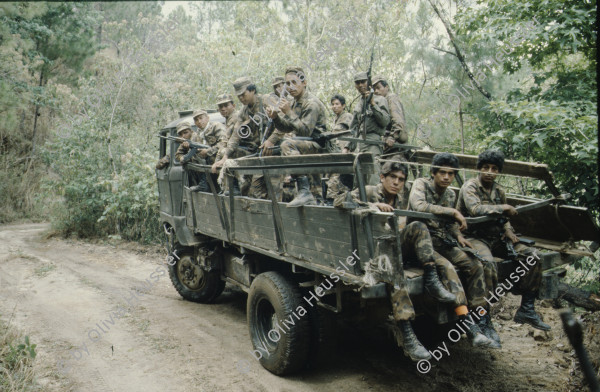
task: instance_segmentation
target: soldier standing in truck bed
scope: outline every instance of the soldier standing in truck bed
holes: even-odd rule
[[[326,130],[326,108],[320,100],[306,90],[307,83],[304,71],[299,67],[288,67],[285,72],[286,89],[295,100],[291,102],[282,97],[277,110],[268,107],[267,113],[273,120],[276,129],[284,133],[293,133],[297,136],[306,137],[316,137]],[[284,139],[281,143],[281,156],[311,154],[317,154],[325,152],[324,146],[314,141]],[[315,204],[315,199],[310,190],[308,175],[296,176],[298,188],[298,194],[286,207],[298,207]],[[281,135],[275,132],[263,145],[264,151],[281,141]]]
[[[526,258],[531,256],[536,257],[534,249],[520,243],[507,217],[517,215],[517,210],[506,202],[506,194],[503,188],[495,182],[496,176],[501,173],[504,163],[504,154],[498,150],[486,150],[478,156],[477,168],[480,172],[478,176],[465,182],[461,189],[458,197],[457,208],[464,216],[473,217],[498,214],[500,221],[486,222],[468,227],[469,241],[484,259],[493,261],[493,256],[505,259],[510,257],[508,253],[509,249],[517,253],[518,257]],[[527,323],[538,329],[549,331],[551,326],[543,322],[535,310],[535,299],[538,295],[542,277],[542,266],[540,262],[536,262],[529,270],[522,275],[512,291],[516,294],[522,294],[521,306],[515,314],[514,321],[520,323]],[[486,283],[488,291],[494,292],[497,285],[497,281]],[[489,318],[489,314],[483,317]],[[485,321],[491,323],[491,319]]]
[[[469,307],[477,308],[482,307],[488,314],[490,308],[485,298],[486,290],[486,274],[492,274],[497,271],[488,263],[483,264],[467,249],[473,247],[460,232],[467,227],[465,218],[458,210],[454,208],[456,196],[449,186],[453,181],[459,165],[458,159],[451,153],[438,153],[432,158],[431,178],[418,178],[413,184],[409,198],[409,209],[420,212],[432,213],[452,220],[452,222],[446,222],[435,219],[426,219],[422,220],[428,226],[434,248],[438,253],[450,261],[461,274],[466,276],[466,291]],[[466,324],[471,324],[467,331],[467,335],[474,346],[485,346],[499,348],[500,344],[493,338],[497,335],[491,322],[483,331],[471,315],[461,317],[470,318]]]
[[[394,143],[405,144],[408,140],[408,136],[406,128],[404,109],[400,99],[397,94],[391,92],[387,81],[381,74],[373,77],[372,81],[374,94],[384,97],[387,101],[391,119],[386,129],[385,139],[384,137],[385,144],[383,153],[388,154],[397,153],[386,159],[399,160],[405,160],[405,156],[398,149],[393,147]]]
[[[232,95],[230,94],[224,94],[217,96],[216,105],[217,103],[217,108],[220,113],[225,119],[225,134],[228,141],[232,133],[239,114],[236,110]],[[223,157],[218,157],[217,161],[218,160]]]
[[[367,82],[368,77],[366,72],[359,72],[354,77],[355,87],[362,97],[353,110],[353,119],[350,127],[354,136],[366,140],[380,142],[390,121],[390,117],[389,110],[386,99],[380,96],[372,94],[370,102],[365,102],[370,95],[370,87]],[[365,152],[370,153],[376,158],[382,154],[382,145],[351,142],[344,150],[344,152]],[[379,181],[378,172],[370,176],[368,183],[375,186]],[[363,115],[363,109],[366,105],[366,109]],[[366,124],[366,134],[365,131],[365,122]]]
[[[233,85],[235,92],[243,106],[239,113],[239,115],[233,131],[223,151],[222,158],[218,161],[214,163],[212,169],[214,173],[229,159],[235,159],[258,152],[258,148],[261,142],[261,136],[266,124],[265,116],[265,111],[264,96],[258,94],[256,87],[249,77],[243,77],[234,81]],[[266,186],[263,179],[255,176],[251,180],[251,184],[248,190],[244,186],[244,192],[240,192],[239,185],[239,178],[234,178],[234,195],[245,194],[255,195],[266,194]],[[245,175],[246,183],[250,182],[250,178]]]

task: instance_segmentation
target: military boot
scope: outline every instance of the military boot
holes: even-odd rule
[[[487,337],[483,333],[471,315],[458,316],[462,326],[466,327],[466,334],[473,347],[492,347],[492,341]]]
[[[451,303],[456,301],[456,295],[448,291],[443,285],[440,281],[437,272],[436,268],[434,264],[425,264],[424,267],[425,274],[424,275],[424,288],[427,293],[433,298],[440,302],[445,303]]]
[[[551,329],[550,325],[544,323],[536,312],[534,307],[535,303],[536,293],[532,292],[527,292],[522,295],[521,307],[517,311],[514,317],[514,321],[521,324],[525,323],[529,324],[535,328],[542,330],[547,331]]]
[[[200,192],[198,191],[205,192],[210,192],[210,188],[207,181],[205,173],[200,173],[198,177],[198,184],[189,189],[193,192]]]
[[[492,343],[489,347],[496,348],[501,348],[501,342],[500,337],[494,327],[489,313],[487,313],[481,317],[478,324],[480,329],[483,333]]]
[[[287,204],[287,207],[300,207],[306,205],[315,205],[316,203],[315,199],[310,190],[309,181],[308,176],[302,176],[297,178],[298,192],[296,196],[292,201]]]
[[[409,357],[412,361],[417,362],[421,360],[427,360],[431,359],[431,355],[427,349],[421,344],[414,332],[412,328],[411,324],[409,320],[398,321],[402,337],[402,344],[403,350],[405,355]]]
[[[233,195],[236,196],[241,196],[241,190],[240,192],[239,182],[237,178],[233,178]],[[228,189],[223,192],[224,197],[225,196],[229,196],[229,189]]]

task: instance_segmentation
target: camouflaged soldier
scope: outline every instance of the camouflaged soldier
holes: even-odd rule
[[[217,168],[221,167],[229,159],[235,159],[258,152],[258,148],[261,143],[261,137],[266,124],[265,104],[264,103],[265,97],[257,93],[256,87],[248,77],[242,77],[233,82],[235,93],[242,104],[244,105],[240,112],[232,133],[225,148],[223,148],[222,158],[213,164],[212,169],[213,173],[217,173]],[[252,177],[251,184],[247,193],[252,196],[261,194],[266,195],[266,187],[262,178]],[[242,195],[239,186],[239,177],[234,179],[234,195]]]
[[[225,135],[228,142],[238,118],[239,112],[236,110],[232,95],[230,94],[223,94],[218,96],[216,102],[217,108],[219,112],[225,119]],[[218,156],[216,160],[220,160],[222,157]]]
[[[346,108],[346,99],[341,95],[337,94],[332,97],[330,101],[332,110],[335,116],[332,128],[332,132],[341,132],[349,130],[353,119],[353,115],[345,110]],[[341,151],[347,146],[348,142],[335,139],[336,144]]]
[[[486,260],[493,260],[493,256],[505,259],[510,257],[508,251],[514,251],[523,259],[532,256],[537,257],[535,250],[519,242],[519,238],[515,234],[507,217],[517,215],[517,210],[506,202],[506,194],[503,188],[495,182],[496,176],[502,172],[504,161],[504,154],[497,150],[486,150],[478,156],[477,168],[480,172],[478,176],[465,182],[460,191],[458,198],[457,208],[464,216],[473,217],[491,215],[498,215],[498,220],[470,226],[467,231],[471,243]],[[551,326],[543,322],[535,310],[535,299],[538,295],[542,277],[541,263],[536,263],[518,282],[513,289],[513,293],[522,295],[521,305],[515,314],[514,321],[520,323],[527,323],[538,329],[549,331]],[[488,282],[488,290],[494,292],[497,282]]]
[[[398,153],[387,159],[402,160],[406,160],[405,155],[396,148],[393,147],[394,143],[405,144],[408,140],[408,135],[406,128],[404,109],[400,99],[397,94],[390,92],[389,85],[383,76],[377,75],[372,78],[373,89],[375,94],[386,98],[391,118],[390,122],[386,128],[384,154]]]
[[[373,94],[370,102],[364,103],[370,94],[370,90],[367,81],[367,72],[360,72],[354,76],[355,87],[362,97],[353,110],[353,119],[350,127],[354,136],[366,140],[380,142],[390,121],[390,117],[389,110],[386,99],[380,96]],[[382,154],[382,145],[351,142],[342,152],[362,152],[371,153],[375,158]],[[374,175],[370,175],[368,183],[375,186],[379,182],[378,172]],[[366,103],[367,107],[363,119],[363,108]],[[365,132],[365,122],[366,124],[366,135]]]
[[[317,138],[321,133],[326,131],[326,109],[322,102],[306,90],[307,81],[303,70],[299,67],[288,67],[285,72],[286,89],[293,98],[292,103],[283,97],[277,108],[269,107],[266,112],[273,120],[275,127],[284,134],[293,132],[296,136]],[[281,156],[312,154],[317,154],[325,152],[324,146],[314,141],[289,139],[281,141],[281,135],[274,132],[263,145],[263,151],[281,142]],[[286,207],[298,207],[317,204],[310,190],[308,175],[296,176],[298,194]]]
[[[201,173],[192,170],[187,172],[188,174],[188,184],[193,192],[208,188],[205,178]],[[178,137],[188,140],[192,142],[200,143],[198,133],[192,131],[190,122],[181,122],[177,128],[177,133]],[[186,142],[182,142],[179,146],[176,152],[175,157],[177,161],[181,162],[182,160],[189,151],[189,144]],[[199,164],[205,164],[204,160],[197,154],[191,158],[191,162]]]
[[[490,262],[485,265],[466,249],[473,247],[461,233],[467,226],[464,216],[454,208],[456,196],[449,186],[453,181],[459,165],[458,160],[452,153],[438,153],[433,157],[431,171],[433,176],[429,179],[421,178],[414,181],[409,198],[409,209],[420,212],[432,213],[444,217],[452,221],[442,221],[435,219],[421,220],[428,225],[434,249],[442,256],[449,260],[461,274],[466,275],[466,291],[469,307],[474,308],[482,307],[489,314],[489,305],[485,299],[486,287],[486,273],[493,273],[495,269],[491,268]],[[479,325],[469,316],[458,316],[467,318],[470,325],[467,334],[473,345],[478,346],[499,348],[499,344],[491,338],[495,332],[493,325],[486,325],[486,329],[482,331]]]

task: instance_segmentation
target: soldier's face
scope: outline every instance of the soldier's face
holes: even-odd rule
[[[201,130],[205,128],[209,121],[209,117],[206,115],[201,115],[194,118],[195,125]]]
[[[457,169],[446,167],[442,167],[433,175],[434,185],[439,189],[445,189],[450,186],[453,181],[455,177],[455,170]]]
[[[192,133],[191,129],[186,129],[182,131],[177,135],[180,137],[184,139],[189,140],[191,139]]]
[[[245,90],[243,94],[238,95],[238,98],[242,104],[243,105],[248,105],[254,102],[255,91],[250,92],[252,91]]]
[[[223,117],[227,117],[232,114],[235,109],[235,105],[231,102],[227,102],[227,103],[220,104],[218,105],[218,109],[220,113]]]
[[[285,79],[286,89],[292,97],[296,98],[301,96],[304,92],[306,87],[306,83],[305,76],[301,74],[291,73],[285,74]]]
[[[355,81],[355,87],[358,92],[362,95],[364,95],[368,93],[368,84],[366,78],[365,80],[361,80]]]
[[[385,176],[382,174],[380,174],[380,178],[382,185],[384,189],[388,194],[395,195],[399,193],[403,188],[406,180],[406,176],[403,171],[394,171]]]
[[[382,83],[377,83],[374,87],[374,94],[386,97],[389,91],[389,86],[383,86]]]
[[[480,181],[485,185],[492,185],[499,172],[499,169],[497,165],[489,163],[484,163],[480,169]]]
[[[334,99],[331,103],[331,107],[333,112],[337,115],[339,115],[344,110],[345,106],[346,105],[342,105],[341,103],[338,99]]]

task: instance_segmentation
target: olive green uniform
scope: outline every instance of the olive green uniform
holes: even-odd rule
[[[495,214],[503,214],[502,204],[506,204],[506,194],[503,188],[495,182],[489,192],[484,188],[478,178],[473,178],[464,183],[459,193],[457,205],[457,209],[466,217],[474,217]],[[514,231],[506,217],[502,216],[504,222],[492,221],[470,226],[467,231],[470,241],[484,259],[493,261],[493,256],[504,258],[508,257],[507,247],[502,237],[507,230]],[[541,283],[542,275],[542,263],[536,263],[519,281],[515,286],[515,292],[520,293],[526,291],[538,292]],[[535,250],[519,243],[514,245],[515,251],[527,257],[535,254]],[[495,290],[497,283],[497,281],[486,281],[489,290]]]
[[[487,303],[484,297],[486,292],[485,273],[493,274],[492,265],[483,265],[478,259],[462,250],[447,240],[456,240],[460,234],[457,223],[453,220],[448,222],[432,219],[421,220],[428,226],[434,249],[442,256],[449,260],[458,270],[462,274],[466,275],[466,291],[468,303],[471,307],[481,306],[487,309]],[[409,209],[420,212],[425,212],[452,217],[456,198],[454,192],[448,188],[440,196],[435,190],[433,179],[418,178],[414,183],[409,198]]]

